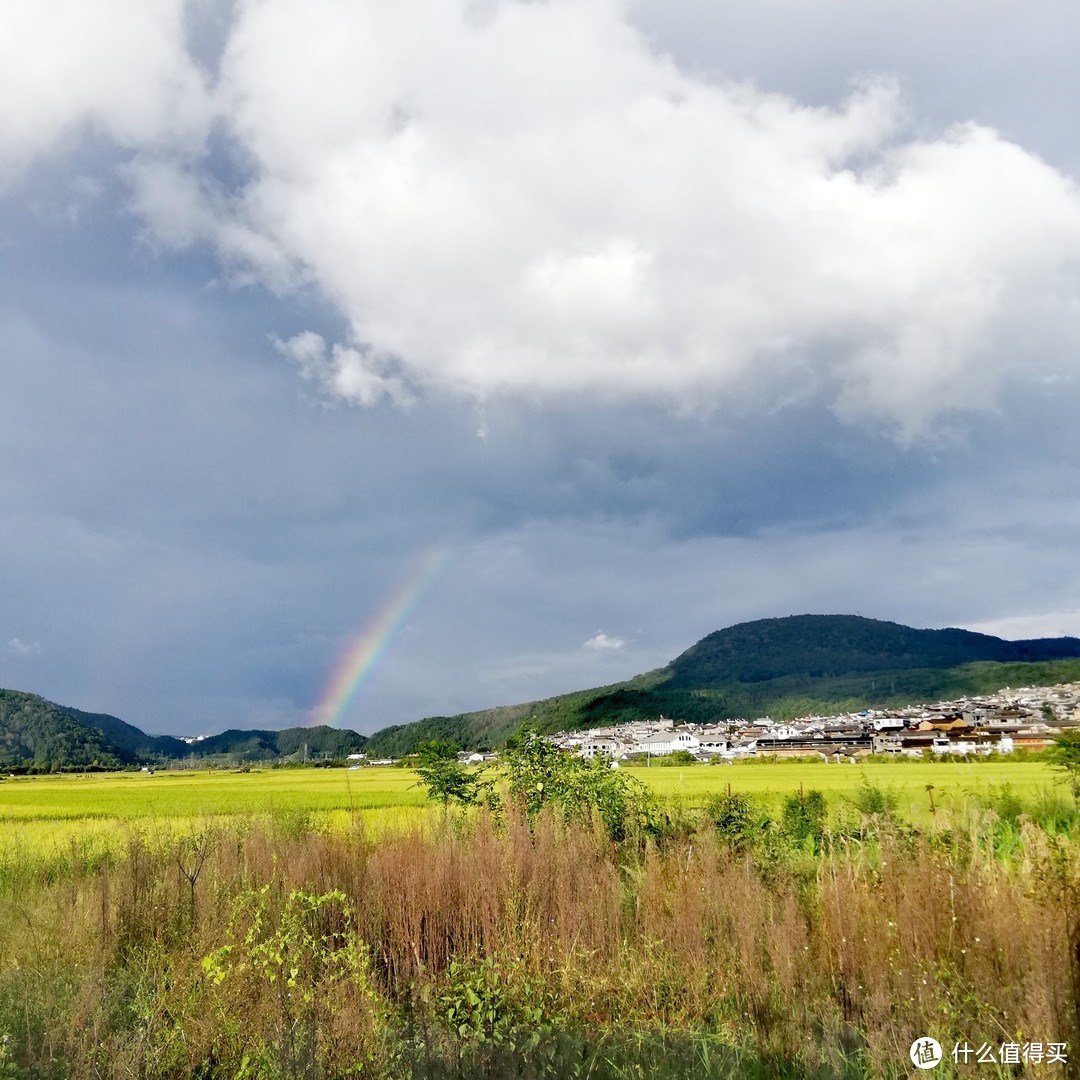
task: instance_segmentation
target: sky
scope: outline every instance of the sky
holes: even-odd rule
[[[328,721],[360,731],[614,682],[662,665],[709,632],[743,620],[810,612],[855,613],[921,627],[961,626],[1014,638],[1080,633],[1080,136],[1078,128],[1080,9],[1070,0],[881,0],[732,0],[97,0],[6,0],[0,25],[0,684],[175,735]]]

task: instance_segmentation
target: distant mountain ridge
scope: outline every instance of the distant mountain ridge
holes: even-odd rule
[[[184,740],[170,736],[158,736],[148,735],[135,726],[108,714],[91,713],[65,706],[54,706],[85,727],[99,730],[112,745],[119,756],[130,761],[175,758],[181,758],[189,754],[189,746]]]
[[[133,764],[154,764],[191,758],[211,760],[223,758],[251,762],[293,758],[312,761],[325,757],[339,759],[364,748],[366,737],[347,729],[335,729],[324,726],[291,728],[276,731],[233,729],[191,743],[171,736],[152,736],[116,717],[55,704],[33,693],[0,689],[0,769],[56,770],[93,768],[114,769]]]
[[[663,667],[620,683],[533,702],[447,717],[434,717],[376,732],[369,738],[368,753],[382,755],[406,753],[424,738],[446,738],[468,749],[498,745],[528,716],[544,731],[587,728],[663,715],[690,723],[769,715],[782,718],[884,705],[939,700],[954,696],[995,691],[1007,685],[1043,685],[1080,679],[1080,637],[1011,641],[958,628],[920,629],[861,616],[805,614],[743,622],[711,633]]]
[[[302,727],[277,731],[231,729],[192,743],[169,736],[151,736],[118,718],[54,704],[30,693],[0,689],[0,768],[116,768],[126,764],[195,758],[242,761],[339,759],[362,749],[374,757],[408,754],[424,739],[444,738],[466,749],[498,747],[530,716],[545,731],[585,728],[664,715],[689,723],[768,715],[778,718],[932,700],[993,691],[1008,685],[1040,685],[1080,680],[1080,637],[1012,641],[960,629],[920,629],[860,616],[807,614],[740,623],[707,635],[662,668],[610,686],[452,716],[430,717],[365,736],[344,728]]]
[[[731,682],[756,682],[790,676],[831,677],[863,672],[925,668],[949,668],[980,661],[1004,663],[1038,661],[1080,656],[1080,639],[1072,637],[1011,641],[958,628],[916,629],[896,623],[848,615],[815,615],[807,614],[742,623],[711,633],[676,658],[670,665],[672,686],[711,688]]]

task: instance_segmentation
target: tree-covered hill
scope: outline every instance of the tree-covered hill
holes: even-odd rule
[[[82,725],[66,711],[34,694],[0,689],[0,769],[29,768],[44,770],[96,767],[117,768],[123,764],[123,756],[98,729]]]
[[[670,663],[670,687],[700,689],[786,677],[826,678],[863,672],[956,667],[978,661],[1012,662],[1035,661],[1080,656],[1080,639],[1069,638],[1011,641],[956,628],[924,630],[858,616],[809,614],[741,623],[709,634]]]
[[[700,723],[768,715],[778,719],[943,699],[995,691],[1007,685],[1041,685],[1080,680],[1080,638],[1011,641],[959,629],[923,630],[854,615],[802,615],[743,623],[710,634],[663,668],[615,685],[482,712],[427,719],[377,732],[369,738],[368,751],[373,755],[408,753],[423,739],[446,738],[467,749],[501,745],[525,717],[533,717],[541,731],[570,730],[666,716],[685,722]]]
[[[161,761],[184,757],[190,752],[187,742],[170,736],[156,736],[148,735],[135,726],[109,714],[89,713],[72,707],[56,706],[83,726],[95,729],[101,732],[122,757],[132,761]]]
[[[367,739],[351,730],[323,726],[299,727],[280,730],[232,729],[185,746],[186,753],[199,757],[229,755],[247,761],[293,758],[312,761],[324,758],[341,759],[352,753],[364,750]]]
[[[367,738],[352,731],[327,727],[300,727],[277,731],[232,729],[193,743],[168,736],[152,736],[113,716],[57,705],[35,694],[0,689],[0,769],[28,769],[48,771],[94,767],[115,768],[137,764],[159,764],[178,760],[249,761],[339,759],[364,748]]]

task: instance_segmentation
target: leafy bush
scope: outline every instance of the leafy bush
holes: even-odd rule
[[[641,829],[655,833],[659,828],[659,817],[653,797],[640,781],[612,768],[605,758],[586,759],[565,754],[541,736],[531,724],[526,723],[508,744],[503,756],[511,800],[523,807],[530,819],[534,819],[544,805],[558,807],[566,817],[587,819],[594,811],[598,812],[613,840],[623,839],[630,830]]]
[[[754,840],[770,823],[767,815],[760,806],[749,794],[735,792],[717,795],[706,806],[706,816],[714,825],[718,833],[734,850],[742,850],[750,846]]]
[[[1060,772],[1070,785],[1074,797],[1080,803],[1080,729],[1061,730],[1055,737],[1054,744],[1045,751],[1045,756],[1054,768]]]
[[[812,839],[815,848],[819,847],[826,827],[828,811],[824,795],[815,788],[806,792],[789,796],[784,802],[781,823],[783,832],[794,842],[802,843]]]
[[[998,816],[1001,820],[1014,825],[1018,824],[1021,816],[1025,811],[1025,805],[1023,800],[1017,793],[1010,784],[1006,783],[998,787],[991,788],[986,797],[986,803]]]
[[[698,761],[690,751],[686,750],[677,750],[667,754],[654,757],[651,765],[663,767],[677,767],[698,764]]]
[[[451,960],[448,971],[448,983],[439,1000],[441,1011],[457,1038],[468,1043],[491,1043],[525,1050],[533,1047],[562,1022],[562,1018],[552,1014],[552,996],[538,983],[525,974],[520,960],[498,960],[490,955],[474,962]]]
[[[894,817],[900,802],[900,796],[896,790],[871,783],[864,774],[859,787],[849,798],[852,805],[864,815],[890,819]]]

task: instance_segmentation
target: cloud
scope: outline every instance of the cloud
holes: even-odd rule
[[[420,391],[486,402],[493,398],[649,400],[682,412],[736,406],[752,411],[777,400],[822,400],[849,421],[880,423],[907,439],[932,429],[950,412],[993,409],[1004,380],[1019,367],[1042,378],[1075,372],[1080,316],[1073,301],[1080,258],[1080,195],[1072,179],[983,124],[960,123],[936,133],[919,132],[895,81],[864,77],[845,100],[828,107],[681,68],[634,27],[624,0],[505,0],[481,5],[412,0],[390,5],[342,0],[250,0],[190,7],[181,0],[12,1],[0,17],[0,183],[87,130],[128,150],[133,206],[164,245],[212,245],[236,277],[281,291],[315,288],[346,318],[350,332],[317,356],[313,338],[300,334],[280,346],[325,393],[363,406],[408,402]]]
[[[589,649],[600,651],[613,650],[623,649],[626,643],[624,639],[614,636],[610,636],[602,631],[598,631],[593,637],[584,642],[583,647]]]
[[[17,637],[13,637],[6,642],[5,651],[12,655],[23,657],[35,656],[41,654],[41,645],[37,642],[25,642]]]
[[[1011,615],[987,621],[967,624],[967,628],[978,632],[990,634],[1012,640],[1048,637],[1080,636],[1080,608],[1061,611],[1049,611],[1035,614]]]
[[[1030,101],[1033,72],[1049,87],[1041,114],[1063,125],[1061,67],[1047,67],[1045,34],[1018,54],[1014,35],[956,8],[951,52],[925,20],[942,7],[888,5],[939,71],[883,51],[882,15],[828,0],[829,16],[780,0],[759,7],[666,1],[753,24],[740,36],[694,34],[704,52],[666,59],[629,24],[641,9],[593,0],[475,4],[317,0],[301,12],[277,0],[106,0],[100,5],[0,4],[0,186],[0,224],[4,394],[0,396],[0,571],[8,621],[6,685],[33,684],[52,699],[119,714],[155,731],[302,721],[324,682],[342,636],[362,624],[413,548],[444,543],[461,555],[415,615],[420,633],[399,635],[349,721],[362,728],[614,682],[665,663],[703,634],[742,619],[804,611],[855,611],[924,626],[1049,617],[1016,633],[1075,630],[1080,479],[1077,463],[1076,188],[1061,170],[1076,154],[1037,136],[968,92],[991,71],[1002,98]],[[1003,399],[1007,418],[965,425],[964,442],[902,450],[859,426],[883,424],[908,437]],[[208,19],[197,61],[185,45],[191,9],[226,13]],[[296,407],[298,386],[307,396],[358,403],[367,413]],[[623,648],[585,647],[600,626],[621,628]],[[45,649],[29,661],[10,651],[15,630]],[[1015,9],[1009,27],[1049,25],[1047,14]],[[840,57],[825,39],[859,24]],[[903,76],[844,83],[866,67]]]
[[[367,351],[335,345],[328,352],[325,340],[313,331],[304,331],[285,341],[274,340],[275,347],[298,366],[301,378],[315,382],[328,395],[342,398],[358,404],[369,406],[385,400],[398,404],[406,404],[412,399],[402,380],[386,373],[387,362]]]
[[[916,134],[897,85],[885,78],[866,79],[835,107],[808,107],[793,98],[687,72],[650,48],[616,0],[558,0],[470,7],[430,0],[381,5],[325,0],[300,8],[287,0],[241,4],[224,53],[215,98],[219,124],[248,178],[237,188],[218,182],[204,157],[144,154],[131,170],[139,209],[167,242],[211,242],[238,273],[280,289],[314,284],[348,318],[350,336],[307,370],[329,392],[361,405],[401,399],[400,383],[481,401],[506,394],[544,400],[588,394],[603,400],[646,399],[684,411],[809,396],[823,398],[847,420],[881,422],[907,438],[926,431],[950,411],[993,408],[1002,380],[1018,365],[1054,374],[1074,369],[1080,317],[1072,300],[1080,257],[1080,197],[1071,179],[986,126],[960,123],[932,138]],[[1025,350],[1032,324],[1041,327],[1038,355]]]
[[[90,129],[124,146],[141,150],[198,148],[211,116],[203,78],[186,51],[184,30],[185,0],[99,0],[91,5],[78,0],[7,0],[0,15],[0,187],[35,159]]]

